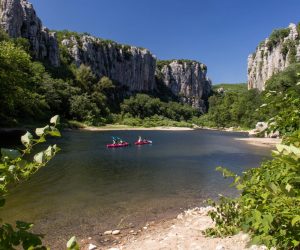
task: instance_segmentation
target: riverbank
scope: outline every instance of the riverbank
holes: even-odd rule
[[[235,138],[235,140],[240,141],[242,141],[248,144],[255,145],[253,146],[266,147],[272,147],[276,146],[276,145],[281,143],[282,139],[278,138],[263,138],[253,137],[249,137],[247,138]]]
[[[232,237],[218,238],[205,237],[204,233],[205,229],[215,226],[213,222],[207,214],[212,208],[210,207],[197,207],[193,209],[190,209],[180,214],[175,218],[169,221],[146,224],[144,227],[137,231],[132,230],[127,234],[120,233],[108,236],[115,239],[115,242],[109,246],[102,246],[96,243],[92,238],[81,241],[83,249],[106,250],[158,250],[167,250],[180,249],[187,250],[191,249],[196,250],[230,250],[244,250],[248,249],[255,250],[263,250],[267,248],[260,246],[262,247],[254,246],[248,247],[249,237],[247,234],[241,233]]]
[[[194,130],[194,128],[186,127],[175,127],[167,126],[149,127],[135,127],[124,125],[106,125],[108,126],[96,127],[92,126],[88,126],[80,128],[78,128],[82,130],[93,131],[107,131],[122,130],[126,131],[127,130],[149,130],[168,131],[183,131]]]
[[[181,131],[202,130],[218,131],[229,132],[235,132],[246,133],[249,131],[245,130],[221,129],[207,128],[193,127],[195,128],[183,127],[161,127],[163,126],[144,128],[146,127],[135,127],[123,125],[107,125],[109,126],[96,127],[92,126],[88,126],[80,128],[81,130],[92,131],[115,131],[119,130],[126,131],[136,130],[145,131],[155,130],[160,131]],[[281,144],[281,139],[277,138],[265,138],[251,137],[248,137],[244,138],[235,138],[235,140],[242,141],[248,144],[249,144],[261,147],[273,147],[277,144]]]

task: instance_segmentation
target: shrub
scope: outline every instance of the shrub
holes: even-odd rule
[[[217,236],[223,236],[235,234],[240,231],[249,232],[252,238],[251,244],[264,244],[268,247],[276,246],[279,249],[288,249],[299,248],[300,240],[300,202],[299,198],[300,192],[300,181],[299,177],[300,169],[300,152],[299,131],[293,135],[285,139],[285,143],[277,146],[277,150],[273,152],[273,160],[263,162],[260,168],[254,168],[249,170],[240,176],[220,167],[216,169],[221,171],[225,177],[229,177],[233,178],[233,184],[242,194],[238,197],[233,199],[222,197],[219,204],[211,201],[209,203],[215,206],[216,210],[210,212],[210,216],[216,222],[216,227],[206,230],[206,235]]]

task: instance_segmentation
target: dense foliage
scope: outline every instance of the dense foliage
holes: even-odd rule
[[[290,66],[287,70],[271,77],[267,83],[266,90],[262,93],[261,98],[264,103],[260,107],[257,112],[264,114],[268,119],[270,130],[278,130],[283,137],[283,143],[277,146],[277,150],[273,150],[273,159],[268,161],[263,162],[260,168],[254,168],[247,171],[241,176],[235,174],[226,169],[219,167],[216,169],[222,172],[224,176],[233,178],[233,184],[242,194],[238,197],[233,199],[231,198],[221,197],[220,203],[209,201],[216,209],[210,212],[210,216],[216,222],[216,227],[206,230],[206,235],[217,236],[222,236],[231,235],[242,231],[250,233],[253,244],[263,244],[269,247],[276,246],[277,249],[300,249],[300,178],[300,87],[299,78],[300,64],[295,64]]]
[[[193,121],[198,125],[212,127],[235,127],[250,128],[254,127],[257,122],[262,120],[265,118],[255,110],[262,104],[261,96],[257,89],[253,89],[248,91],[245,84],[236,84],[236,86],[232,85],[227,86],[223,85],[214,88],[214,93],[209,99],[209,109],[208,113]]]
[[[263,103],[258,111],[268,118],[268,120],[271,130],[278,130],[282,136],[300,129],[300,74],[297,72],[300,72],[300,64],[293,64],[284,71],[280,73],[275,75],[268,80],[266,84],[266,89],[263,94]]]
[[[246,84],[223,84],[214,86],[214,93],[209,99],[209,109],[208,113],[192,121],[200,126],[218,127],[230,127],[253,128],[257,122],[264,121],[269,123],[270,130],[277,131],[282,135],[295,131],[300,129],[300,76],[298,72],[300,72],[300,64],[292,64],[285,70],[272,76],[266,83],[266,90],[260,93],[255,89],[247,90]],[[274,121],[276,118],[276,124]]]
[[[40,120],[44,120],[53,112],[60,114],[64,119],[75,119],[89,123],[97,124],[105,122],[108,117],[110,112],[107,100],[114,88],[114,83],[106,77],[99,79],[94,75],[89,67],[82,65],[78,68],[73,65],[62,48],[61,53],[62,64],[60,68],[54,70],[39,62],[33,62],[27,49],[26,40],[20,39],[10,39],[3,31],[0,36],[0,125],[16,125],[21,122],[27,122]]]
[[[194,117],[200,115],[200,112],[196,109],[188,105],[175,102],[162,102],[159,98],[155,98],[145,94],[138,94],[127,99],[125,99],[121,106],[121,120],[120,122],[127,125],[151,127],[156,126],[191,126],[188,122]]]
[[[279,249],[291,249],[299,246],[300,242],[300,181],[299,177],[300,171],[300,131],[285,139],[285,143],[277,146],[277,150],[273,152],[273,160],[263,162],[260,168],[254,168],[249,170],[241,176],[239,176],[225,169],[219,168],[217,169],[223,172],[224,177],[231,177],[234,179],[233,184],[242,193],[239,197],[234,199],[222,197],[219,204],[211,202],[217,209],[209,214],[216,223],[216,227],[208,229],[205,233],[209,235],[222,236],[235,234],[242,230],[251,234],[253,244],[264,244],[269,247],[275,246]]]

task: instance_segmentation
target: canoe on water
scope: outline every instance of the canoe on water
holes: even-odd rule
[[[127,142],[123,142],[123,143],[109,144],[105,145],[108,147],[106,148],[111,148],[124,147],[129,146],[129,143]]]
[[[135,142],[135,145],[141,145],[152,144],[152,141],[148,140],[141,140],[143,141],[138,142],[140,141]]]

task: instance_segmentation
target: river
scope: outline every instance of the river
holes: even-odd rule
[[[79,237],[98,237],[101,232],[112,229],[121,229],[144,226],[146,222],[171,218],[183,210],[195,206],[202,206],[205,199],[210,198],[216,199],[218,194],[233,195],[238,194],[228,186],[229,181],[222,178],[221,174],[215,171],[216,167],[221,165],[235,172],[240,173],[249,167],[257,167],[262,160],[270,156],[270,149],[248,145],[244,142],[234,140],[234,138],[246,137],[246,134],[203,130],[193,131],[107,131],[103,132],[73,131],[63,132],[63,137],[56,140],[50,139],[50,142],[56,142],[62,149],[55,158],[28,181],[23,183],[13,190],[7,200],[5,208],[1,210],[1,217],[10,222],[17,220],[22,220],[35,223],[35,231],[46,234],[46,242],[53,249],[64,249],[65,243],[70,236],[75,235]],[[108,149],[104,146],[111,141],[112,135],[121,137],[132,143],[140,135],[153,141],[153,145],[133,146],[124,148]]]

